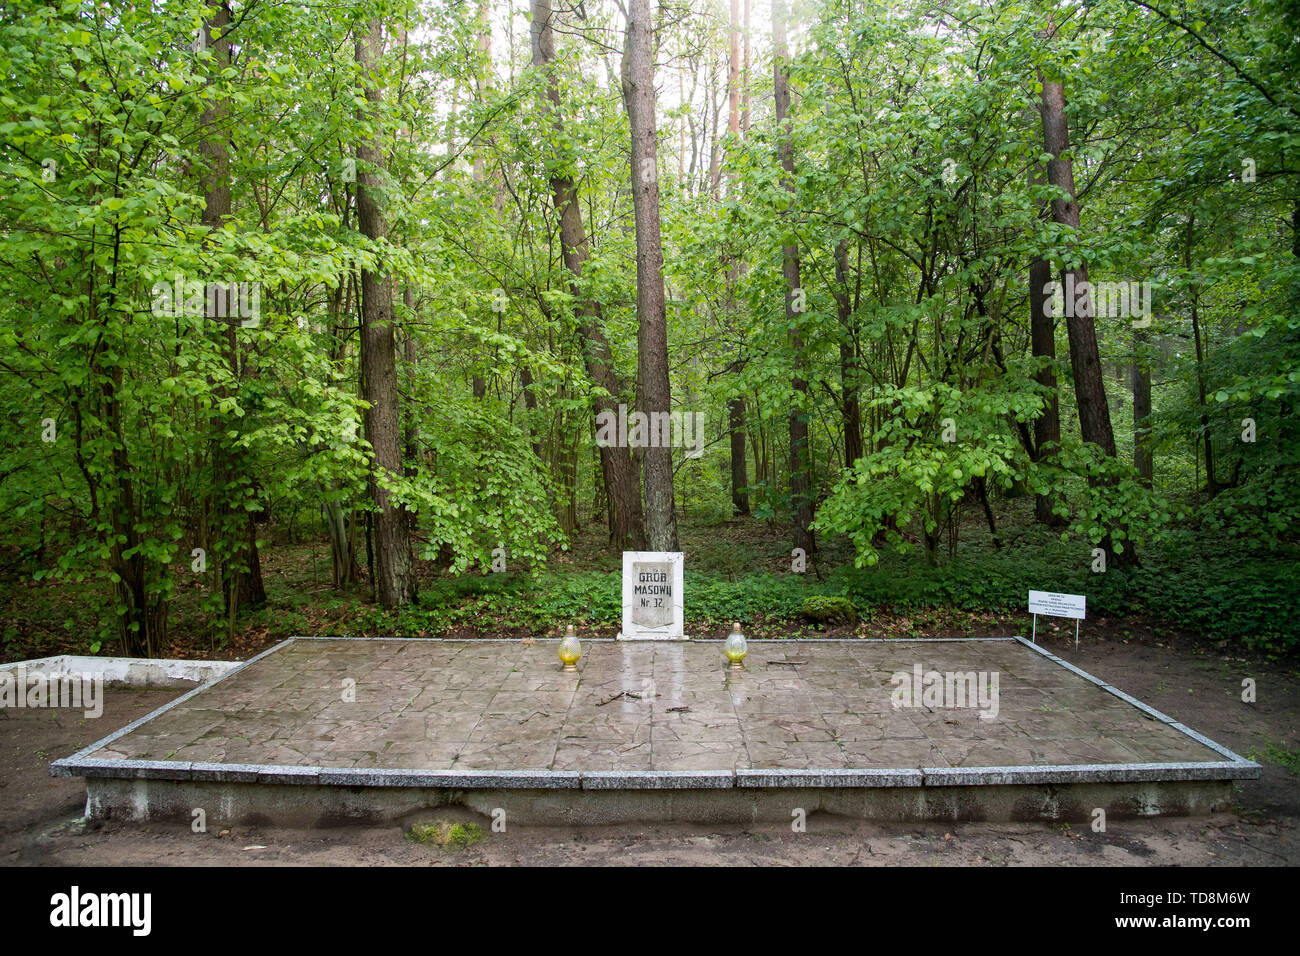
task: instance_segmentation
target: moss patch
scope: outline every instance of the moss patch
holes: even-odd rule
[[[810,597],[803,601],[799,612],[801,617],[816,623],[830,625],[844,625],[857,623],[858,617],[857,610],[849,597],[830,595],[819,595]]]
[[[446,821],[434,821],[430,823],[414,825],[406,835],[407,840],[422,844],[430,844],[446,848],[463,849],[481,841],[487,836],[481,827],[473,823],[453,823]]]

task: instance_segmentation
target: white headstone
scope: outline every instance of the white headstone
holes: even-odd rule
[[[623,609],[622,630],[618,635],[619,640],[684,640],[684,598],[683,579],[684,555],[680,552],[623,552],[622,601]]]

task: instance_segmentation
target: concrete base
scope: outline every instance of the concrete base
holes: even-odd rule
[[[191,821],[201,808],[210,824],[324,825],[397,820],[434,808],[454,806],[528,825],[676,821],[704,823],[788,823],[799,809],[874,820],[1091,820],[1097,808],[1117,817],[1209,813],[1230,803],[1236,781],[1258,778],[1261,767],[1024,639],[750,642],[750,665],[738,672],[726,667],[721,642],[590,641],[576,673],[561,671],[552,642],[300,638],[285,642],[51,766],[51,774],[86,778],[90,819]],[[921,694],[901,695],[894,688],[910,678],[919,689],[923,674],[989,687],[992,697],[945,700],[936,680]]]
[[[493,818],[504,812],[507,825],[593,825],[664,822],[715,824],[789,823],[801,809],[805,816],[819,812],[871,820],[903,822],[936,821],[1054,821],[1091,822],[1098,807],[1113,819],[1161,815],[1199,815],[1227,808],[1233,799],[1231,781],[1192,781],[1050,785],[846,788],[751,788],[684,790],[565,790],[543,789],[464,790],[437,788],[337,787],[135,779],[87,778],[87,818],[99,821],[167,821],[190,825],[196,809],[204,810],[207,826],[244,825],[322,827],[351,824],[395,822],[420,811],[456,806]]]

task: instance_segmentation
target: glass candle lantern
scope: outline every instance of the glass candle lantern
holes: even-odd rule
[[[564,666],[564,671],[577,671],[576,665],[582,653],[582,649],[573,625],[568,625],[564,636],[559,643],[558,655]]]
[[[730,668],[739,669],[743,667],[743,660],[747,654],[747,646],[746,641],[740,629],[740,624],[736,621],[724,645],[724,652],[730,663]]]

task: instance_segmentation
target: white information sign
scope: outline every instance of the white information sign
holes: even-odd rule
[[[1028,606],[1030,613],[1077,619],[1085,619],[1086,600],[1085,596],[1062,593],[1030,590],[1028,594]]]
[[[1070,618],[1076,620],[1076,649],[1079,641],[1079,621],[1086,617],[1086,599],[1084,595],[1076,595],[1065,593],[1030,590],[1028,594],[1028,609],[1033,616],[1033,642],[1036,643],[1036,619],[1039,614],[1050,616]]]

